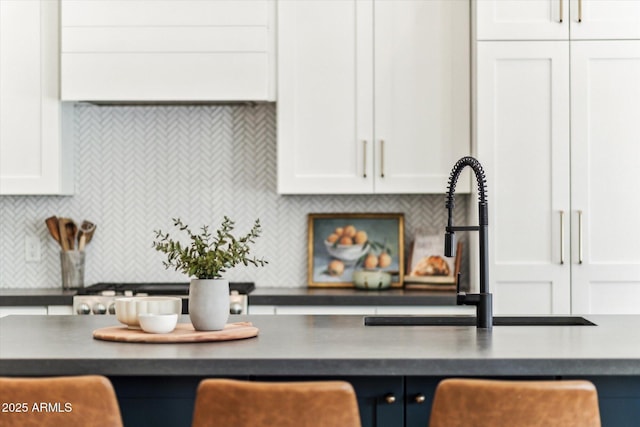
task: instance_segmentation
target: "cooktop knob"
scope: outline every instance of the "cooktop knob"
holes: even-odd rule
[[[99,303],[94,304],[92,308],[93,313],[96,314],[106,314],[107,309],[104,304],[97,302]]]
[[[77,314],[82,315],[87,315],[91,313],[91,309],[89,305],[85,303],[80,303],[82,304],[79,304],[76,310]]]
[[[241,303],[237,302],[233,302],[231,303],[230,304],[230,314],[236,314],[234,315],[241,314],[242,314],[242,310],[243,308]]]
[[[115,302],[113,302],[109,305],[108,312],[110,314],[115,316],[116,306]]]

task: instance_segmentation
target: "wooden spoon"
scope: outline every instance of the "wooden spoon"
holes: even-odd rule
[[[66,236],[69,243],[69,247],[71,251],[75,250],[75,247],[76,237],[78,233],[78,227],[74,221],[73,220],[69,220],[65,225],[66,229]]]
[[[60,237],[60,242],[64,251],[73,250],[74,246],[75,233],[74,228],[77,232],[77,228],[71,219],[67,218],[58,218],[58,225]]]
[[[78,241],[78,250],[82,251],[85,247],[91,240],[97,226],[93,223],[84,219],[80,227]]]
[[[60,235],[58,223],[58,218],[55,216],[51,216],[45,220],[46,225],[50,234],[58,244],[62,245],[61,244]]]
[[[64,251],[68,251],[69,249],[68,241],[66,237],[66,218],[58,218],[58,225],[60,241],[61,246],[63,250]]]

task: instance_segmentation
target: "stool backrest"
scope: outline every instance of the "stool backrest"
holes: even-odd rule
[[[243,427],[361,427],[355,392],[349,382],[337,381],[290,382],[261,382],[215,379],[201,381],[197,391],[192,427],[228,426]]]
[[[580,380],[546,381],[519,381],[468,379],[445,379],[438,385],[434,398],[429,427],[450,427],[467,426],[482,427],[486,426],[497,427],[601,427],[596,387],[591,382]]]

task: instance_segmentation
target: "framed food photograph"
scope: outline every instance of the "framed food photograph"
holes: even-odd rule
[[[460,268],[463,246],[459,241],[456,248],[456,256],[453,258],[444,257],[444,233],[434,234],[435,235],[420,234],[416,235],[411,245],[411,250],[408,258],[407,273],[404,277],[405,288],[410,289],[439,290],[446,291],[455,290],[456,286],[456,278]]]
[[[391,274],[392,279],[391,287],[401,287],[404,273],[404,215],[400,213],[313,213],[308,215],[308,287],[353,287],[353,272],[362,269],[383,271]]]

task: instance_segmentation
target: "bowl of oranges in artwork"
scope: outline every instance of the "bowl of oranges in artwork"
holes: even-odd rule
[[[391,263],[391,257],[381,244],[377,242],[370,241],[367,232],[352,225],[347,224],[343,227],[338,227],[325,239],[324,243],[328,253],[333,258],[340,261],[347,266],[360,264],[367,269],[383,268],[388,267]]]
[[[352,225],[347,225],[343,227],[337,227],[324,241],[326,249],[330,256],[343,262],[347,265],[354,265],[367,251],[369,246],[367,233],[363,230],[358,230]]]

